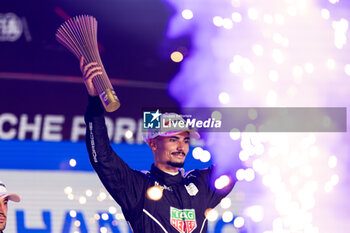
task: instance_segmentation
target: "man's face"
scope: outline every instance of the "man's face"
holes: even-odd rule
[[[172,171],[177,171],[177,168],[183,167],[186,156],[189,150],[189,142],[190,138],[189,136],[189,132],[185,132],[172,136],[164,137],[159,136],[151,141],[150,146],[154,153],[155,161],[155,165],[159,168],[163,170]]]
[[[4,230],[6,226],[6,221],[7,217],[8,205],[7,207],[8,201],[8,197],[4,198],[1,198],[0,201],[0,231]]]

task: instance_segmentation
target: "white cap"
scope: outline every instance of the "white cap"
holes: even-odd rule
[[[20,200],[20,199],[19,195],[12,193],[7,192],[7,191],[6,187],[4,183],[0,181],[0,199],[2,199],[8,197],[8,199],[15,202],[19,202]]]
[[[200,136],[195,130],[191,129],[186,125],[186,121],[179,115],[175,113],[162,113],[160,117],[160,119],[161,123],[160,128],[157,129],[149,128],[143,137],[146,142],[148,143],[149,139],[151,139],[155,138],[159,136],[166,137],[173,136],[179,134],[183,132],[189,132],[189,136],[192,138],[198,139],[201,137]],[[184,122],[180,125],[179,122]],[[164,125],[163,127],[163,123],[164,121]]]

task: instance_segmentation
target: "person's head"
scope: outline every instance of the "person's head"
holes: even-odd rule
[[[149,145],[153,153],[154,157],[155,165],[162,170],[172,172],[176,171],[184,165],[184,161],[189,150],[189,142],[190,138],[189,136],[189,132],[185,131],[184,132],[171,136],[159,136],[155,138],[149,140]]]
[[[20,201],[20,197],[16,194],[10,193],[8,193],[5,185],[0,180],[0,231],[2,231],[5,229],[7,220],[8,202],[10,200],[15,202],[19,202]]]
[[[154,156],[155,166],[164,171],[171,172],[177,172],[179,168],[183,167],[186,156],[189,151],[189,144],[190,138],[194,138],[198,139],[200,137],[197,132],[185,126],[179,126],[179,124],[172,124],[177,121],[181,121],[185,122],[182,117],[174,113],[166,113],[161,116],[161,129],[157,130],[149,129],[145,138],[152,151]]]

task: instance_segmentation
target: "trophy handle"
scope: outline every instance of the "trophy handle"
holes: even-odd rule
[[[103,105],[107,112],[112,112],[116,110],[120,107],[120,103],[118,97],[117,98],[115,91],[112,89],[108,88],[99,93],[99,96]]]

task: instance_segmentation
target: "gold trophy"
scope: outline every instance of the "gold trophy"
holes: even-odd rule
[[[118,98],[115,92],[107,75],[101,60],[98,48],[97,39],[97,21],[94,17],[86,15],[80,15],[82,16],[77,16],[68,20],[60,26],[57,30],[56,35],[56,39],[64,46],[74,54],[79,60],[83,57],[86,63],[97,62],[102,69],[102,75],[98,75],[94,77],[92,81],[94,86],[96,90],[99,94],[101,100],[107,112],[112,112],[116,110],[120,107],[120,103]]]

